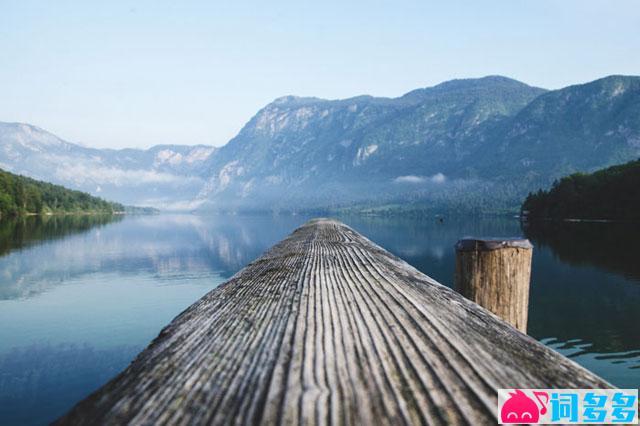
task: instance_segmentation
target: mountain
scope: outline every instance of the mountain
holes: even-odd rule
[[[0,168],[67,185],[128,204],[237,211],[245,210],[280,211],[363,209],[392,210],[396,208],[439,211],[517,211],[526,193],[550,186],[554,180],[575,172],[589,172],[640,157],[640,77],[611,76],[588,83],[549,91],[498,75],[475,79],[452,80],[432,87],[415,90],[397,98],[357,97],[339,100],[286,96],[277,99],[256,113],[233,139],[219,149],[203,146],[160,146],[145,150],[96,150],[68,143],[38,128],[22,124],[0,124]]]
[[[80,191],[70,190],[61,186],[39,181],[0,170],[0,219],[30,214],[57,213],[105,213],[110,214],[124,211],[124,206],[120,204],[109,202]]]
[[[531,220],[540,219],[585,219],[598,220],[602,219],[638,221],[640,217],[640,159],[622,165],[614,166],[598,171],[592,174],[577,173],[563,178],[555,183],[549,191],[539,191],[528,196],[523,204],[522,209]]]
[[[474,80],[455,80],[431,88],[415,90],[399,98],[392,99],[364,96],[343,100],[331,101],[314,98],[285,97],[277,99],[257,113],[234,138],[207,162],[212,175],[199,197],[228,208],[258,208],[268,206],[273,209],[289,209],[296,205],[321,208],[367,201],[381,202],[418,196],[426,191],[434,198],[443,192],[441,188],[473,186],[474,182],[459,179],[457,167],[466,161],[476,145],[479,131],[492,123],[513,116],[544,91],[504,77],[488,77]]]
[[[542,94],[511,119],[506,120],[486,135],[487,142],[482,160],[485,165],[483,176],[489,177],[495,173],[494,166],[500,166],[500,173],[508,178],[519,176],[529,182],[547,185],[557,178],[577,171],[593,171],[608,165],[618,164],[636,158],[640,152],[640,77],[611,76],[585,84],[572,86]]]
[[[529,191],[550,185],[553,180],[568,173],[592,170],[636,158],[640,153],[640,77],[612,76],[589,83],[551,91],[533,87],[504,77],[491,76],[479,79],[455,80],[430,88],[416,90],[394,99],[364,96],[334,101],[311,98],[284,97],[276,100],[258,112],[232,140],[206,162],[211,176],[198,198],[213,208],[289,210],[377,206],[388,204],[416,205],[426,209],[516,210]]]
[[[215,152],[215,148],[207,146],[158,145],[146,150],[132,149],[94,149],[67,142],[44,130],[28,124],[0,122],[0,168],[16,173],[66,186],[126,204],[169,208],[187,206],[204,185],[202,174],[206,172],[202,167],[207,159]]]

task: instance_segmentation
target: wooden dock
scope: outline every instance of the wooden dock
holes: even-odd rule
[[[348,424],[375,425],[426,424],[497,424],[497,388],[609,388],[610,384],[507,324],[496,316],[436,282],[336,220],[318,219],[309,222],[175,318],[126,370],[59,419],[56,424],[163,425],[210,424]]]

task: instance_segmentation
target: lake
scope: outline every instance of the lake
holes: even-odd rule
[[[307,220],[301,216],[230,216],[160,215],[156,216],[106,217],[91,216],[36,218],[0,222],[0,414],[1,425],[45,425],[126,367],[136,354],[145,347],[172,318]],[[465,236],[528,237],[534,245],[528,334],[620,387],[640,388],[640,265],[636,240],[640,230],[638,225],[597,223],[543,224],[522,229],[517,219],[445,219],[443,223],[432,219],[379,218],[350,216],[339,219],[446,286],[453,282],[455,241]]]

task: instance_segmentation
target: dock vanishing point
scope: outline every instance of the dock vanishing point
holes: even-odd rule
[[[332,424],[384,425],[421,424],[497,424],[497,388],[610,388],[609,383],[519,331],[490,312],[425,275],[340,222],[320,218],[307,223],[176,317],[125,371],[77,405],[54,424],[161,425],[212,424]]]

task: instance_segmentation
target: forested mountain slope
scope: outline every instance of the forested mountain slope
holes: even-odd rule
[[[117,203],[112,203],[80,191],[70,190],[63,187],[21,176],[0,170],[0,219],[27,214],[60,213],[111,213],[124,211],[124,206]]]
[[[522,209],[530,219],[584,219],[629,220],[636,221],[640,220],[640,159],[626,164],[611,167],[591,174],[577,173],[564,178],[556,182],[550,190],[530,193],[523,204]]]

